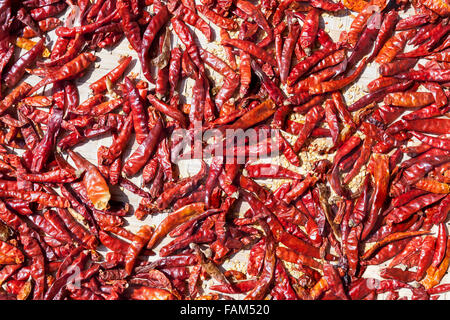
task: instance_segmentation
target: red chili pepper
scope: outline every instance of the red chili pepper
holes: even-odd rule
[[[319,25],[320,11],[314,8],[310,10],[304,20],[304,22],[300,36],[299,41],[301,47],[309,57],[311,53],[311,47],[315,40],[317,33]]]
[[[89,86],[95,95],[99,94],[106,90],[109,82],[113,84],[118,81],[120,77],[125,71],[130,63],[132,59],[132,57],[130,56],[123,59],[120,62],[118,66],[109,72],[104,76]]]
[[[43,86],[59,81],[67,79],[78,74],[84,70],[91,65],[91,63],[95,61],[96,57],[91,53],[81,53],[79,56],[64,65],[60,68],[53,72],[48,75],[32,88],[28,94],[30,95],[35,92]]]
[[[441,223],[440,225],[439,223],[439,232],[437,237],[436,246],[432,260],[431,265],[434,267],[438,267],[440,263],[441,263],[445,256],[447,248],[447,230],[445,224]]]
[[[94,205],[95,209],[102,210],[106,209],[111,196],[109,190],[109,188],[105,180],[100,173],[96,167],[76,153],[70,150],[68,152],[78,168],[84,171],[83,182],[87,192],[87,195]]]
[[[128,176],[132,176],[138,172],[146,163],[152,154],[157,144],[159,138],[162,132],[162,125],[161,120],[158,120],[149,133],[135,151],[125,163],[123,167],[123,172]]]

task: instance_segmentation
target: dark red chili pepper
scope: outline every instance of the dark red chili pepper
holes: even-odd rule
[[[145,138],[139,146],[125,163],[123,167],[123,172],[128,176],[132,176],[135,174],[146,164],[153,152],[156,147],[163,130],[163,126],[160,119],[158,120]]]

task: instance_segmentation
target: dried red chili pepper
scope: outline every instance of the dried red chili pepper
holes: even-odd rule
[[[317,33],[319,25],[320,11],[314,8],[309,11],[304,20],[302,30],[299,38],[299,42],[301,47],[309,57],[311,53],[311,47],[315,40]]]
[[[333,44],[332,46],[323,48],[323,49],[315,51],[312,55],[297,63],[291,71],[287,79],[287,85],[291,86],[302,76],[308,71],[312,68],[323,59],[327,56],[340,49],[338,44]]]
[[[91,63],[95,61],[96,57],[91,53],[81,53],[79,56],[64,65],[60,68],[53,72],[48,75],[32,88],[28,94],[30,95],[35,92],[43,86],[59,81],[67,79],[78,74],[84,70],[91,65]]]
[[[398,53],[404,49],[407,40],[415,35],[416,32],[415,29],[410,29],[412,30],[403,31],[395,35],[386,42],[383,47],[378,54],[375,61],[379,63],[388,63],[392,61]]]
[[[146,164],[153,152],[156,147],[161,134],[162,134],[163,127],[162,123],[159,118],[158,120],[145,138],[139,146],[129,158],[128,158],[123,167],[123,172],[128,176],[132,176],[138,172]]]
[[[439,223],[439,231],[436,242],[436,245],[433,257],[432,256],[431,266],[436,267],[438,267],[444,258],[447,250],[447,238],[448,240],[447,231],[445,224],[441,223],[440,225]]]
[[[84,171],[83,179],[83,183],[86,189],[89,200],[91,200],[95,208],[99,210],[103,210],[107,208],[109,201],[111,197],[108,186],[105,180],[96,167],[76,153],[68,149],[68,151],[72,159],[80,170]]]

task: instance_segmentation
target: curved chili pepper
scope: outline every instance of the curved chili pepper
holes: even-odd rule
[[[421,81],[444,82],[450,82],[450,70],[434,69],[426,69],[424,70],[416,71],[414,70],[395,75],[396,78],[404,80],[404,79],[411,80]]]
[[[125,265],[125,271],[127,274],[131,274],[136,258],[139,253],[145,246],[147,241],[151,238],[153,230],[150,226],[142,226],[136,234],[133,240],[129,245],[127,253],[125,257],[126,264]]]
[[[128,158],[123,167],[123,172],[129,177],[135,174],[145,165],[152,154],[157,145],[159,139],[162,133],[163,127],[160,119],[159,119],[139,146],[129,158]]]
[[[236,3],[237,8],[243,11],[244,13],[253,18],[260,28],[266,32],[266,37],[259,42],[257,46],[264,47],[272,41],[273,37],[273,32],[268,23],[266,19],[260,10],[255,6],[251,2],[243,0],[238,0]],[[251,54],[251,52],[247,52]],[[235,46],[234,44],[231,45]]]
[[[450,151],[450,139],[442,139],[425,135],[417,132],[412,131],[412,135],[414,136],[418,139],[427,144],[433,147],[441,149]]]
[[[291,71],[287,79],[287,85],[291,86],[302,76],[313,67],[323,59],[327,56],[338,50],[339,50],[340,44],[333,44],[332,46],[323,48],[323,49],[315,51],[312,55],[297,63]]]
[[[234,20],[227,18],[224,17],[211,10],[206,6],[202,5],[197,5],[196,8],[199,12],[206,16],[209,20],[219,27],[224,29],[227,30],[232,30],[236,29],[238,25],[237,24]]]
[[[136,135],[136,139],[138,143],[142,143],[148,136],[149,132],[147,122],[147,114],[145,110],[140,96],[136,88],[128,77],[125,77],[125,85],[127,90],[128,100],[132,111],[133,117],[133,124]]]
[[[94,205],[95,208],[99,210],[103,210],[107,208],[108,203],[111,197],[108,186],[105,180],[100,173],[97,168],[88,161],[76,153],[68,149],[68,152],[72,159],[75,163],[78,168],[84,171],[83,182],[87,191],[87,195]]]
[[[304,144],[311,133],[312,130],[325,114],[325,110],[321,107],[319,106],[315,106],[309,111],[308,112],[306,116],[306,120],[305,124],[296,141],[293,147],[294,151],[298,152]]]
[[[405,220],[413,214],[422,208],[432,204],[441,199],[446,195],[436,194],[426,194],[415,199],[409,202],[405,205],[401,207],[397,208],[393,210],[387,215],[385,220],[389,224],[398,223]]]
[[[357,69],[348,77],[337,80],[333,80],[326,82],[320,82],[313,86],[309,87],[309,92],[311,95],[318,94],[322,94],[338,90],[348,85],[356,80],[360,76],[366,65],[366,59],[363,59]]]
[[[314,8],[309,11],[304,20],[302,30],[300,34],[299,41],[301,47],[309,57],[311,53],[311,47],[316,38],[319,25],[320,11]]]
[[[447,234],[447,230],[445,224],[441,223],[440,225],[439,223],[439,230],[436,242],[436,245],[433,257],[431,262],[431,266],[436,267],[434,268],[438,267],[443,260],[446,254],[447,248],[447,241],[448,237]]]
[[[276,60],[266,51],[260,47],[257,46],[253,43],[249,41],[237,39],[223,39],[222,38],[221,43],[225,45],[230,45],[235,47],[249,54],[254,56],[259,59],[260,59],[274,67],[277,65]]]
[[[269,287],[274,279],[274,273],[276,262],[275,248],[275,244],[272,237],[270,235],[266,237],[265,255],[264,259],[263,270],[261,274],[257,284],[254,289],[250,291],[244,299],[245,300],[262,300],[267,293]]]
[[[404,91],[411,87],[413,83],[412,81],[406,81],[408,82],[403,82],[389,86],[368,94],[364,96],[348,107],[351,112],[359,110],[374,102],[379,102],[383,99],[386,94],[393,92],[399,92]]]
[[[117,4],[118,11],[121,18],[121,24],[124,32],[130,44],[135,51],[139,53],[142,45],[142,40],[138,23],[134,19],[130,11],[130,6],[128,2],[120,0]]]
[[[393,32],[396,27],[399,17],[397,10],[391,10],[383,17],[383,21],[376,39],[372,53],[368,59],[369,62],[373,61],[385,44],[391,36]]]
[[[92,53],[83,53],[71,61],[67,63],[56,71],[48,75],[32,88],[28,94],[30,95],[35,92],[43,86],[59,81],[67,79],[81,72],[88,67],[97,59]]]
[[[383,47],[378,54],[375,61],[379,63],[388,63],[392,61],[398,53],[404,49],[407,40],[415,35],[416,32],[415,29],[410,29],[412,30],[403,31],[396,35],[395,35],[386,42]]]
[[[94,94],[95,95],[99,94],[106,90],[108,86],[108,82],[112,83],[113,84],[118,81],[120,77],[125,71],[133,58],[130,55],[121,61],[120,61],[120,62],[118,66],[109,72],[104,76],[95,82],[89,85],[89,86]]]
[[[161,239],[177,226],[191,219],[204,212],[204,203],[195,203],[183,207],[178,210],[173,212],[166,217],[155,230],[150,239],[147,245],[147,248],[150,249],[156,245]]]
[[[57,136],[59,132],[62,120],[63,115],[63,111],[56,108],[52,108],[52,113],[48,121],[48,128],[46,133],[44,137],[36,146],[33,150],[34,154],[31,164],[31,168],[30,168],[32,172],[40,172],[43,168],[54,146]]]

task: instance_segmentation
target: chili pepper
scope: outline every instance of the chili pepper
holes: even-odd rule
[[[30,26],[28,26],[24,28],[22,33],[22,37],[27,38],[32,38],[38,36],[39,36],[39,31],[40,29],[40,32],[46,32],[51,31],[55,29],[62,24],[61,20],[57,19],[59,18],[50,17],[50,18],[45,19],[38,22],[38,23],[39,30],[35,30]]]
[[[391,77],[380,77],[370,82],[367,86],[370,93],[372,93],[384,88],[397,84],[401,82],[401,80]]]
[[[96,22],[89,24],[86,25],[69,28],[65,27],[57,27],[56,32],[57,36],[66,37],[74,37],[79,34],[83,34],[95,32],[100,27],[108,23],[116,17],[119,11],[119,9],[115,9],[112,13],[105,17],[96,21]]]
[[[403,59],[398,61],[389,63],[385,63],[381,65],[380,64],[379,71],[382,76],[388,77],[409,70],[415,66],[417,62],[417,59]]]
[[[277,64],[274,58],[266,51],[260,47],[257,46],[253,43],[249,41],[237,39],[222,39],[221,42],[224,45],[230,45],[250,54],[263,61],[275,67]]]
[[[276,104],[281,105],[283,105],[285,101],[285,96],[281,90],[273,83],[267,75],[259,66],[255,61],[251,61],[251,66],[255,73],[261,80],[262,84],[264,88],[267,92],[269,96],[269,98],[273,100]]]
[[[416,188],[426,191],[434,193],[441,193],[445,194],[450,193],[450,187],[448,184],[442,183],[432,179],[426,178],[421,178],[415,185]]]
[[[409,71],[395,75],[396,78],[401,79],[414,80],[419,81],[446,82],[450,82],[450,73],[448,70],[436,69],[427,69],[423,70],[415,71],[417,70]]]
[[[118,66],[109,72],[104,76],[89,86],[94,94],[95,95],[102,93],[103,91],[107,89],[108,85],[109,82],[113,84],[118,81],[120,77],[125,71],[132,60],[132,56],[128,56],[120,61]]]
[[[351,56],[348,61],[348,66],[349,68],[353,67],[356,63],[358,61],[363,57],[370,52],[373,43],[376,39],[379,33],[381,25],[381,13],[376,12],[368,19],[366,28],[363,32],[361,36],[355,46]]]
[[[448,139],[442,139],[429,136],[416,132],[412,131],[411,134],[421,141],[433,147],[445,150],[450,150],[450,140]]]
[[[141,38],[139,26],[137,22],[134,19],[131,13],[129,3],[125,1],[119,1],[117,4],[119,14],[121,18],[121,24],[124,32],[130,44],[135,51],[139,52],[142,43],[143,43]]]
[[[114,140],[113,144],[111,146],[103,156],[101,162],[107,165],[114,163],[118,158],[124,149],[128,141],[129,137],[131,133],[132,122],[131,121],[131,117],[129,116],[118,136]]]
[[[416,276],[416,273],[411,271],[405,270],[403,270],[399,268],[386,268],[382,270],[380,274],[381,277],[387,279],[391,279],[401,281],[406,283],[409,282],[414,281]]]
[[[297,264],[306,265],[310,267],[316,268],[316,269],[321,267],[321,264],[309,257],[300,254],[292,250],[282,247],[278,247],[276,250],[276,254],[278,258],[289,262]]]
[[[326,121],[330,129],[330,130],[332,137],[333,145],[335,145],[338,143],[339,135],[339,130],[340,132],[338,120],[335,110],[335,105],[333,100],[327,100],[325,103],[325,115]]]
[[[104,210],[107,206],[111,196],[109,190],[109,188],[105,180],[100,173],[96,167],[76,153],[68,149],[69,154],[76,165],[79,169],[84,171],[83,183],[87,191],[87,195],[94,205],[95,208],[99,210]]]
[[[212,22],[219,27],[224,29],[227,30],[233,30],[237,28],[237,24],[234,20],[227,18],[224,17],[211,10],[206,6],[202,5],[198,5],[197,4],[196,9],[204,15]]]
[[[418,14],[400,20],[396,26],[396,30],[404,30],[414,28],[427,23],[430,21],[430,16],[422,13],[423,14]]]
[[[141,62],[144,74],[147,79],[148,80],[153,83],[154,81],[150,73],[148,64],[147,59],[150,47],[159,30],[166,24],[169,18],[167,7],[163,6],[152,19],[148,25],[142,37],[142,45],[138,48],[134,48],[139,54],[139,58]]]
[[[369,62],[373,61],[390,37],[395,29],[398,25],[399,16],[397,10],[391,10],[383,17],[383,21],[376,39],[372,53],[368,59]]]
[[[300,24],[289,24],[289,33],[280,50],[280,58],[278,62],[278,66],[280,70],[280,78],[283,83],[285,83],[288,76],[291,64],[292,54],[293,53],[295,44],[296,44],[300,34]],[[276,35],[276,39],[280,39],[281,42],[281,35]]]
[[[287,85],[291,86],[302,76],[319,62],[327,56],[340,49],[338,44],[333,44],[332,46],[323,48],[323,49],[315,51],[312,55],[308,57],[301,61],[297,64],[292,69],[287,79]]]
[[[264,259],[263,270],[257,284],[254,289],[249,292],[245,298],[245,300],[258,300],[263,299],[267,292],[269,287],[274,279],[274,272],[276,264],[275,248],[273,238],[269,235],[266,236],[265,255]]]
[[[182,53],[181,49],[179,47],[175,47],[177,48],[172,49],[170,54],[169,73],[169,80],[171,96],[172,96],[178,85],[180,78],[181,63]]]
[[[409,202],[405,205],[401,207],[396,208],[389,213],[386,217],[387,224],[398,223],[405,220],[413,214],[422,208],[432,204],[433,203],[441,199],[446,195],[436,194],[426,194],[419,197]]]
[[[388,40],[378,54],[375,61],[379,63],[388,63],[392,61],[398,53],[404,49],[407,40],[415,35],[416,32],[415,29],[410,29],[412,30],[403,31],[396,35],[395,35]]]
[[[286,246],[291,249],[307,256],[310,256],[315,258],[319,258],[320,254],[319,249],[308,244],[302,240],[284,231],[282,227],[276,219],[276,216],[270,215],[267,221],[274,237],[278,241],[282,242]],[[333,256],[327,254],[326,259],[333,259]]]
[[[143,143],[147,136],[148,136],[147,115],[140,97],[137,90],[131,81],[127,76],[125,79],[125,85],[127,90],[128,98],[129,103],[132,111],[133,117],[133,123],[134,129],[136,133],[136,139],[139,143]]]
[[[326,57],[313,68],[311,69],[311,73],[315,73],[316,72],[329,67],[334,66],[342,62],[346,57],[346,51],[345,49],[341,49]]]
[[[298,152],[304,144],[311,133],[313,128],[314,128],[324,115],[325,114],[325,110],[321,107],[319,106],[315,106],[307,113],[306,118],[305,124],[302,129],[293,147],[294,151]]]
[[[328,288],[332,291],[334,295],[342,300],[348,300],[348,298],[347,294],[344,289],[341,278],[340,277],[338,272],[332,265],[327,263],[323,265],[324,278],[328,285]]]
[[[444,62],[450,62],[450,56],[448,51],[443,51],[445,52],[441,52],[437,53],[427,56],[427,58],[432,59],[433,59]]]
[[[435,247],[435,240],[433,237],[427,236],[424,240],[422,245],[421,248],[419,256],[418,268],[416,272],[416,280],[419,281],[423,278],[426,271],[431,264],[433,256],[433,252]]]
[[[264,47],[272,41],[273,37],[273,32],[268,23],[266,19],[260,10],[254,5],[250,2],[243,0],[238,0],[236,3],[237,8],[243,11],[247,15],[252,17],[260,28],[266,32],[266,37],[261,40],[258,44],[261,48]],[[251,54],[253,53],[247,52]],[[234,44],[231,45],[235,46]]]
[[[383,88],[376,91],[368,94],[364,96],[348,107],[348,110],[352,112],[359,110],[369,105],[374,102],[379,102],[383,99],[386,94],[393,92],[400,92],[405,91],[410,88],[413,83],[412,81],[406,81]]]
[[[372,206],[366,223],[362,232],[361,239],[366,239],[372,230],[381,212],[383,203],[386,198],[389,179],[389,167],[388,160],[387,156],[383,155],[374,154],[370,166],[371,173],[373,174],[375,182],[375,190],[372,196]]]
[[[34,20],[37,21],[43,20],[49,17],[55,16],[56,15],[63,11],[66,7],[66,3],[60,2],[56,3],[47,5],[32,9],[29,13]]]
[[[159,111],[173,118],[179,122],[183,127],[185,127],[187,122],[185,116],[179,110],[172,107],[157,99],[157,98],[150,94],[149,95],[148,93],[147,98],[154,107]]]
[[[447,248],[447,230],[445,224],[441,223],[440,225],[439,223],[439,231],[436,242],[436,245],[433,257],[431,262],[431,266],[435,267],[435,268],[439,266],[440,262],[441,263],[445,256]]]
[[[326,82],[321,82],[316,85],[309,88],[309,92],[311,95],[316,94],[322,94],[338,90],[348,85],[356,80],[360,75],[364,69],[366,65],[366,59],[363,59],[357,69],[348,77],[337,80],[333,80]]]
[[[409,232],[400,232],[392,234],[380,241],[375,243],[369,250],[365,252],[361,258],[364,260],[366,260],[372,255],[381,247],[393,241],[396,241],[401,240],[405,238],[410,237],[420,236],[429,233],[426,231],[413,231]]]
[[[297,294],[295,292],[290,283],[289,277],[281,262],[277,261],[274,275],[275,283],[274,287],[271,291],[271,295],[273,296],[275,300],[298,300]]]
[[[22,56],[15,63],[4,77],[4,80],[7,87],[13,87],[17,82],[21,80],[21,79],[25,73],[25,69],[35,62],[44,49],[44,41],[42,38],[34,47]]]
[[[130,274],[132,270],[137,256],[142,248],[146,245],[146,241],[148,241],[152,234],[152,228],[147,226],[143,226],[137,233],[135,237],[128,248],[126,256],[126,261],[125,270],[127,274]]]
[[[0,263],[3,264],[20,264],[24,261],[24,257],[21,251],[17,248],[11,245],[6,242],[1,241],[0,244]]]
[[[204,212],[204,203],[195,203],[181,208],[177,211],[173,212],[166,217],[156,229],[149,241],[146,248],[150,249],[175,227],[180,224],[187,221]]]
[[[246,166],[247,174],[252,178],[285,178],[302,179],[305,178],[301,175],[286,168],[277,165],[271,164],[256,164],[254,165]]]
[[[30,95],[35,92],[43,86],[59,81],[67,79],[81,72],[89,66],[92,62],[96,60],[96,58],[93,54],[89,53],[81,53],[79,56],[67,63],[56,71],[48,75],[32,88],[28,94]]]
[[[252,276],[257,276],[260,272],[262,268],[265,254],[265,238],[263,238],[255,244],[250,251],[249,254],[248,262],[247,267],[247,273]]]
[[[299,38],[299,42],[302,48],[308,56],[311,54],[311,47],[314,42],[317,35],[318,28],[319,24],[320,12],[318,9],[312,8],[314,9],[310,10],[305,18],[301,33]]]
[[[162,126],[161,120],[158,120],[143,141],[130,157],[125,163],[123,167],[123,172],[128,176],[132,176],[138,172],[147,162],[155,149],[159,138],[162,132]]]
[[[434,98],[432,94],[427,92],[403,92],[399,93],[390,93],[384,97],[384,103],[395,106],[404,107],[423,107],[428,105],[434,102]]]
[[[352,150],[361,143],[361,139],[357,136],[353,136],[347,140],[339,149],[335,156],[334,161],[334,165],[331,173],[329,179],[331,186],[335,192],[342,196],[346,197],[346,191],[342,187],[339,176],[339,169],[338,165],[341,160]]]
[[[444,222],[448,214],[450,206],[449,205],[450,201],[449,200],[450,196],[446,196],[439,205],[435,214],[432,219],[434,224],[438,224]]]
[[[370,17],[375,10],[375,8],[374,7],[367,4],[351,23],[350,29],[347,35],[347,40],[350,46],[353,47],[355,46],[358,40],[359,35],[363,30],[366,25],[367,22]]]
[[[425,288],[427,290],[437,285],[440,281],[446,272],[448,268],[449,256],[449,250],[447,250],[444,259],[441,263],[437,268],[430,266],[426,271],[426,276],[421,282]],[[447,246],[448,248],[448,244],[447,242]]]
[[[418,197],[419,196],[424,195],[426,192],[422,190],[417,189],[413,189],[409,191],[400,195],[393,199],[392,198],[391,205],[394,207],[399,207]]]
[[[204,34],[207,40],[211,42],[212,36],[212,32],[208,24],[201,18],[192,10],[188,8],[183,5],[182,5],[178,7],[174,13],[177,18],[193,26],[197,29],[203,34]]]

